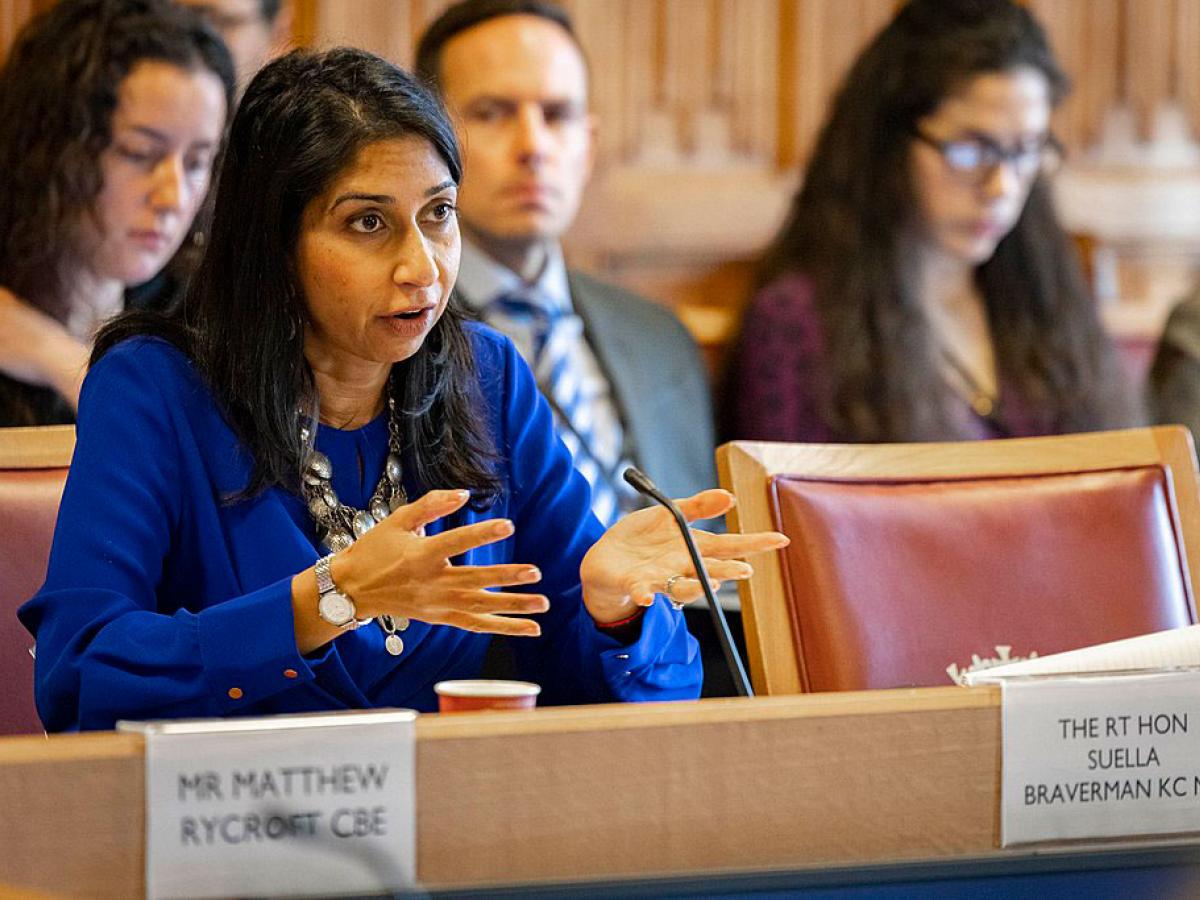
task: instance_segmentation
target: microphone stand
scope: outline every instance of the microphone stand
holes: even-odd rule
[[[639,492],[666,508],[672,515],[680,530],[708,604],[716,633],[739,696],[754,696],[742,661],[737,651],[725,616],[711,588],[707,571],[694,540],[687,520],[672,500],[668,497],[641,471],[632,466],[625,469],[623,479]]]

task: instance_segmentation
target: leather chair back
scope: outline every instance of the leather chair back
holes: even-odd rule
[[[32,638],[16,618],[16,609],[39,589],[43,582],[59,504],[74,443],[74,430],[70,425],[49,427],[0,429],[0,686],[0,735],[36,733],[43,731],[34,706]]]
[[[723,483],[731,453],[757,459],[760,497],[743,497],[747,487],[725,484],[739,494],[739,510],[764,517],[756,525],[743,521],[736,530],[775,527],[792,536],[792,545],[769,562],[776,581],[755,574],[758,591],[744,591],[742,597],[756,687],[771,692],[840,690],[945,685],[965,670],[996,660],[1046,654],[1195,623],[1195,590],[1188,564],[1189,548],[1200,554],[1200,509],[1190,437],[1181,429],[1165,428],[1092,435],[951,444],[858,446],[740,445],[724,448]]]
[[[804,535],[784,553],[785,594],[805,692],[948,684],[954,674],[981,660],[1048,654],[1190,624],[1192,603],[1165,472],[1158,466],[1131,469],[1024,477],[903,482],[817,481],[778,475],[772,481],[778,527],[789,535]]]

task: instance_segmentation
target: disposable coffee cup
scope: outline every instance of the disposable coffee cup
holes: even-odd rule
[[[532,682],[485,679],[441,681],[433,686],[439,698],[439,712],[447,713],[503,709],[530,709],[535,707],[537,697],[541,690],[540,686]]]

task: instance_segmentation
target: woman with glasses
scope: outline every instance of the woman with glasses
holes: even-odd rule
[[[1062,153],[1050,130],[1051,111],[1066,91],[1066,81],[1042,30],[1027,10],[1008,0],[911,0],[858,58],[835,99],[787,222],[761,265],[759,282],[730,371],[726,423],[732,437],[789,441],[886,441],[966,439],[1079,431],[1134,423],[1138,415],[1068,239],[1057,222],[1046,177],[1059,165]]]

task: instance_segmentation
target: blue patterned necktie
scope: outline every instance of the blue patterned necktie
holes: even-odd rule
[[[497,298],[487,308],[488,319],[509,335],[530,364],[539,387],[554,411],[557,432],[572,454],[576,467],[592,487],[592,510],[605,526],[611,525],[623,512],[637,505],[631,491],[625,490],[619,475],[628,463],[623,457],[623,429],[611,403],[601,403],[608,389],[597,369],[584,364],[583,323],[579,316],[569,311],[547,306],[530,297],[509,294]]]

